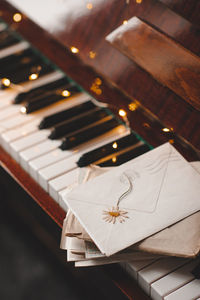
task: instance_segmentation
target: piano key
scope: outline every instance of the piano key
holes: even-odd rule
[[[29,173],[33,179],[34,178],[38,183],[38,171],[41,169],[51,165],[68,157],[72,155],[73,155],[74,151],[63,151],[59,149],[57,149],[48,153],[30,161],[29,164]]]
[[[154,262],[158,260],[156,259],[149,259],[151,260],[147,259],[149,260],[134,261],[126,263],[125,264],[125,268],[127,272],[130,276],[136,280],[138,279],[138,272],[143,269],[143,268],[148,266],[152,264]]]
[[[39,126],[40,129],[44,129],[49,128],[60,122],[68,120],[68,119],[76,116],[81,113],[83,113],[92,109],[96,107],[95,106],[91,101],[88,101],[82,104],[78,105],[77,105],[70,109],[62,111],[52,115],[45,117],[41,122]]]
[[[138,283],[147,294],[150,295],[150,287],[152,283],[168,274],[169,273],[175,270],[179,267],[185,264],[186,264],[187,260],[183,258],[177,258],[171,257],[169,258],[164,258],[159,260],[147,267],[138,272]]]
[[[44,131],[39,131],[31,134],[18,140],[11,143],[10,146],[10,153],[13,158],[18,162],[19,162],[19,153],[27,148],[28,148],[37,144],[42,141],[46,140],[46,139],[50,132],[49,130],[42,130]]]
[[[9,47],[0,51],[0,60],[10,56],[11,55],[12,55],[19,52],[23,51],[29,48],[30,46],[28,42],[24,41],[22,41],[15,45]]]
[[[30,113],[34,112],[39,109],[43,108],[49,105],[57,102],[62,100],[66,100],[68,96],[63,95],[61,92],[61,94],[57,94],[56,92],[46,96],[42,97],[38,99],[32,99],[27,103],[23,105],[24,110],[26,113]],[[77,87],[73,86],[69,86],[68,89],[70,94],[68,95],[71,96],[75,95],[79,93],[80,93],[80,89]]]
[[[133,145],[137,143],[139,141],[135,134],[131,134],[129,135],[105,145],[90,152],[84,154],[77,163],[78,166],[80,167],[84,167],[88,165],[97,161],[103,157],[101,156],[106,156],[119,151],[131,145]]]
[[[18,104],[24,101],[29,101],[29,99],[33,99],[32,98],[42,94],[47,91],[50,91],[57,88],[62,85],[65,84],[69,83],[69,81],[65,76],[64,78],[62,73],[59,74],[63,77],[61,78],[55,79],[52,81],[44,83],[42,86],[36,87],[28,91],[20,93],[16,96],[13,102],[16,104]]]
[[[18,127],[33,120],[35,118],[39,119],[38,120],[38,125],[44,117],[55,112],[55,113],[63,109],[67,109],[73,107],[74,105],[83,103],[88,100],[88,95],[83,93],[79,94],[70,98],[66,101],[61,101],[54,104],[52,104],[46,108],[33,113],[28,115],[26,114],[21,114],[20,112],[13,117],[0,122],[0,125],[7,130],[15,128],[16,126]]]
[[[8,74],[11,75],[17,71],[18,69],[18,72],[21,68],[23,69],[25,65],[33,64],[34,61],[38,60],[38,58],[30,47],[22,51],[17,52],[0,60],[0,72],[1,76],[6,77],[5,74],[8,76]]]
[[[6,133],[3,133],[3,128],[2,130],[2,134],[0,137],[2,147],[9,153],[10,151],[10,143],[31,133],[37,131],[37,128],[39,121],[36,119],[33,120],[29,122],[28,123],[26,123],[18,128],[18,127],[14,129],[6,131]]]
[[[196,266],[199,261],[195,260],[194,260],[179,268],[175,271],[169,274],[158,280],[151,285],[151,297],[155,300],[161,300],[167,295],[173,292],[181,287],[185,285],[192,280],[195,279],[191,272],[194,267]]]
[[[57,202],[59,203],[59,194],[58,196],[59,191],[60,191],[71,185],[78,183],[79,170],[80,169],[76,168],[75,169],[64,174],[54,179],[49,181],[49,193],[52,198]]]
[[[53,71],[53,67],[50,65],[48,65],[40,60],[42,59],[37,59],[36,61],[29,64],[23,67],[19,67],[15,70],[10,70],[12,71],[4,76],[10,80],[12,84],[20,84],[27,81],[30,78],[31,74],[36,74],[37,77],[41,76],[45,74],[51,73]]]
[[[72,155],[78,152],[79,152],[81,156],[81,151],[88,151],[91,144],[93,144],[101,146],[105,143],[113,140],[114,138],[128,134],[128,132],[126,128],[122,125],[121,125],[116,128],[110,132],[109,132],[103,136],[103,139],[98,140],[96,139],[92,141],[94,142],[89,142],[80,146],[78,149],[74,149],[69,151],[62,151],[61,149],[57,149],[47,154],[29,162],[29,173],[37,182],[39,181],[38,176],[38,171],[43,168],[47,167]]]
[[[76,161],[78,157],[78,154],[73,154],[75,155],[71,155],[70,157],[56,163],[45,168],[40,170],[39,173],[39,183],[43,188],[44,190],[48,191],[48,181],[52,180],[52,179],[57,177],[76,168]]]
[[[8,47],[13,45],[19,42],[19,38],[18,38],[13,34],[14,33],[8,30],[3,30],[5,31],[0,31],[0,50],[1,50]]]
[[[38,87],[48,82],[50,82],[58,79],[61,77],[63,77],[63,75],[61,72],[57,71],[54,71],[49,74],[41,76],[41,77],[36,80],[32,81],[28,81],[20,85],[20,89],[24,91],[26,91],[33,88]],[[0,109],[5,107],[11,105],[16,96],[19,94],[20,90],[19,91],[16,89],[10,89],[12,88],[9,89],[0,91]]]
[[[62,122],[62,123],[55,126],[52,131],[49,137],[47,138],[53,139],[57,139],[66,136],[66,135],[74,132],[80,130],[78,129],[83,128],[96,122],[99,121],[108,116],[107,112],[105,110],[98,108],[96,108],[79,116],[72,119],[67,120],[66,122]]]
[[[28,173],[28,163],[29,161],[34,159],[37,158],[37,157],[52,151],[53,150],[59,147],[61,143],[61,141],[55,141],[45,140],[45,141],[30,148],[19,153],[20,159],[20,164]]]
[[[193,300],[198,298],[199,296],[200,298],[200,281],[197,279],[195,279],[177,290],[168,295],[164,297],[164,300]]]
[[[126,150],[128,151],[123,151],[123,153],[118,155],[118,153],[117,153],[113,156],[110,159],[110,155],[107,159],[106,157],[103,162],[96,162],[96,164],[102,167],[107,167],[118,166],[136,157],[145,153],[150,150],[150,148],[147,144],[143,144],[142,146],[142,142],[140,142],[134,146]]]
[[[18,114],[20,111],[20,107],[18,106],[11,106],[7,107],[1,111],[0,112],[0,121],[4,120],[13,116],[14,115]]]
[[[88,141],[89,140],[102,134],[112,129],[118,125],[118,121],[113,118],[109,120],[99,124],[93,126],[86,129],[81,130],[77,133],[69,136],[65,138],[61,146],[59,147],[63,150],[65,150],[70,149]]]
[[[65,159],[40,170],[39,169],[38,176],[38,182],[47,192],[48,190],[48,182],[53,179],[63,174],[68,172],[73,169],[77,168],[76,162],[84,152],[85,151],[89,151],[95,148],[96,146],[101,145],[105,142],[105,139],[112,137],[113,139],[113,135],[117,132],[121,133],[120,132],[124,133],[126,129],[120,126],[115,126],[117,127],[113,130],[112,130],[106,134],[99,137],[95,137],[97,138],[93,140],[91,140],[86,144],[79,148],[79,152],[70,156],[69,157]],[[71,151],[69,151],[69,153],[74,153]]]
[[[65,201],[63,201],[64,194],[65,196],[67,192],[68,194],[69,190],[66,188],[62,190],[58,193],[58,203],[63,210],[67,213],[68,209],[68,207]]]

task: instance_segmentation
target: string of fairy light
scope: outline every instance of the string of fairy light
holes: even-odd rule
[[[101,95],[102,93],[102,80],[99,78],[95,78],[93,82],[91,84],[90,89],[93,93],[97,95]],[[9,78],[2,78],[0,83],[6,87],[10,87],[18,90],[22,89],[22,87],[14,84],[11,82]],[[124,121],[128,128],[129,126],[129,121],[127,117],[127,113],[125,109],[121,108],[117,110],[119,115]],[[13,14],[13,22],[15,23],[19,23],[23,20],[23,16],[21,13],[17,12]],[[40,74],[40,70],[37,70],[37,72],[34,72],[29,75],[28,78],[31,82],[38,79]],[[132,102],[128,104],[128,110],[130,111],[134,111],[138,108],[138,104],[136,102]],[[95,7],[94,3],[87,1],[85,5],[86,9],[90,11],[94,9]],[[75,55],[77,55],[80,51],[80,49],[74,45],[73,44],[70,48],[71,52]],[[89,58],[91,59],[95,59],[98,54],[97,52],[91,49],[88,54]],[[124,0],[126,5],[130,5],[130,2],[134,2],[137,4],[142,4],[143,0]],[[62,92],[61,90],[61,95],[65,97],[70,97],[71,93],[67,90],[63,90]],[[173,128],[169,128],[165,127],[161,130],[166,133],[173,131]],[[110,106],[106,103],[101,103],[97,101],[96,100],[96,104],[103,107],[107,107]],[[122,25],[126,25],[128,22],[127,18],[122,21]],[[116,142],[115,144],[114,142],[113,147],[113,148],[117,148]],[[26,113],[22,108],[21,112]]]

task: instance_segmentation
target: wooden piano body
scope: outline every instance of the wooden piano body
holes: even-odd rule
[[[122,51],[111,44],[105,39],[107,35],[128,20],[136,15],[146,27],[153,29],[155,35],[161,37],[158,44],[158,49],[163,37],[167,37],[167,43],[173,46],[177,45],[184,55],[194,56],[199,62],[200,40],[200,2],[193,0],[188,1],[182,0],[131,0],[127,1],[123,0],[75,1],[71,0],[61,1],[35,1],[31,4],[26,1],[11,1],[19,8],[16,8],[5,1],[1,0],[0,9],[0,16],[6,22],[82,87],[95,98],[100,101],[108,103],[115,114],[121,108],[126,111],[131,128],[145,139],[151,146],[157,146],[170,139],[177,149],[190,161],[199,160],[200,154],[200,88],[198,84],[200,76],[200,68],[193,75],[186,69],[185,77],[178,77],[176,70],[176,61],[171,60],[171,66],[175,76],[173,88],[167,83],[163,84],[163,73],[155,78],[153,70],[148,70],[136,63],[137,59],[137,53],[134,61]],[[50,219],[54,220],[61,228],[65,213],[51,198],[4,150],[0,148],[0,154],[2,166],[1,175],[2,184],[9,191],[9,185],[13,183],[13,178],[18,185],[15,189],[22,193],[26,192],[35,201],[29,203],[32,208],[38,210],[36,202],[45,212],[40,211],[35,219],[40,219],[39,215],[43,215],[46,223],[50,224],[52,232],[57,236],[57,243],[59,238],[60,230]],[[106,271],[120,289],[131,299],[148,299],[129,278],[124,278],[124,274],[117,273],[115,267],[105,267]],[[19,22],[13,22],[13,15],[21,10],[23,19]],[[21,203],[18,210],[23,210],[27,203]],[[141,36],[148,47],[146,36]],[[164,132],[162,128],[169,128],[170,132]],[[183,88],[181,94],[179,90],[180,84]],[[87,271],[89,277],[93,271]],[[73,53],[72,47],[78,50]],[[44,215],[48,213],[51,219]],[[100,83],[96,84],[97,77]]]

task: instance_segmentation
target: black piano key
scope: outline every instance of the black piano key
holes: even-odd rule
[[[46,96],[33,99],[29,102],[23,106],[27,114],[43,108],[49,105],[64,99],[67,99],[67,97],[61,95],[63,94],[55,92],[51,94]],[[79,88],[75,86],[71,86],[67,89],[70,93],[70,96],[80,92]]]
[[[0,50],[2,50],[3,49],[11,46],[14,45],[19,42],[19,39],[11,32],[7,30],[3,30],[5,31],[0,32]]]
[[[36,74],[39,76],[49,73],[53,71],[53,67],[49,65],[47,65],[40,59],[38,59],[30,63],[25,66],[21,66],[16,70],[15,70],[12,72],[3,74],[3,77],[7,78],[12,82],[10,83],[19,84],[29,80],[29,76],[34,73],[35,74]]]
[[[4,74],[10,72],[11,70],[15,70],[20,68],[20,66],[29,62],[36,57],[35,53],[29,48],[24,50],[23,50],[11,55],[5,57],[1,59],[0,60],[0,74]]]
[[[95,108],[96,106],[90,101],[88,101],[86,102],[76,106],[69,109],[64,110],[54,114],[48,116],[43,119],[39,125],[39,128],[42,129],[46,129],[55,126],[55,125],[68,120],[83,113],[91,110]]]
[[[113,129],[119,125],[118,121],[113,118],[113,119],[110,120],[92,127],[84,130],[82,130],[76,134],[66,137],[60,147],[62,150],[67,150],[77,146],[88,141],[105,133]]]
[[[136,157],[145,153],[150,150],[150,147],[148,145],[144,144],[145,145],[138,146],[138,147],[128,151],[118,156],[117,155],[112,157],[111,159],[105,160],[104,162],[97,164],[102,167],[107,167],[118,166]]]
[[[72,119],[57,125],[52,131],[49,137],[47,138],[54,139],[58,139],[63,137],[78,130],[87,126],[91,124],[101,120],[107,116],[108,116],[107,112],[105,110],[101,109],[94,109],[96,110],[90,112],[83,116],[81,116],[77,118],[76,117]]]
[[[62,78],[57,80],[46,84],[32,89],[26,92],[19,93],[15,98],[13,102],[13,103],[18,104],[23,102],[24,101],[28,102],[30,100],[35,97],[39,96],[45,93],[46,92],[56,89],[65,84],[69,84],[69,80],[65,77]]]
[[[94,163],[100,159],[109,155],[116,153],[129,146],[134,145],[139,142],[139,141],[135,134],[131,133],[133,134],[128,135],[117,140],[107,144],[101,147],[95,149],[89,152],[82,155],[77,163],[78,167],[85,167],[91,164],[92,163]]]

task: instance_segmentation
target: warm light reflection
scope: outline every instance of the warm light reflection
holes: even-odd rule
[[[21,107],[20,112],[24,114],[25,114],[27,110],[26,111],[26,107],[22,106],[24,107]]]
[[[141,2],[142,4],[142,0],[136,0],[136,3],[140,4]]]
[[[115,150],[118,146],[118,145],[115,141],[112,146]]]
[[[87,7],[88,10],[91,10],[93,8],[93,4],[91,3],[87,3],[86,7]]]
[[[117,160],[117,158],[115,157],[114,158],[113,156],[112,161],[114,164]]]
[[[171,138],[169,141],[170,144],[173,144],[174,142],[173,138],[172,140]]]
[[[22,15],[19,13],[15,13],[13,16],[14,23],[15,22],[20,22],[22,19]]]
[[[89,52],[89,56],[92,60],[93,59],[96,57],[96,52],[92,51]]]
[[[170,129],[168,128],[163,128],[162,131],[165,132],[170,132]]]
[[[125,117],[126,115],[126,114],[125,110],[121,109],[120,108],[119,112],[118,112],[121,117]]]
[[[96,86],[97,85],[101,85],[102,84],[102,80],[100,78],[96,78],[95,81]]]
[[[79,49],[73,46],[71,48],[71,52],[75,54],[79,52]]]
[[[126,20],[124,20],[123,23],[125,25],[129,22]]]
[[[63,90],[61,94],[63,97],[69,97],[71,93],[67,90]]]
[[[1,82],[4,86],[9,87],[11,83],[9,79],[7,78],[3,78],[1,81]]]
[[[137,108],[137,104],[135,103],[130,103],[128,106],[129,110],[131,111],[135,111]]]
[[[38,78],[38,74],[37,73],[33,73],[29,76],[29,80],[36,80]]]

